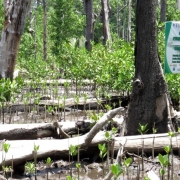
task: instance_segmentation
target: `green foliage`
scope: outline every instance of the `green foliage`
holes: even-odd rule
[[[39,149],[39,145],[34,145],[34,150],[37,154],[37,152]]]
[[[140,134],[144,134],[148,131],[147,126],[149,124],[143,125],[142,126],[139,122],[140,129],[138,129],[138,131]]]
[[[70,145],[69,150],[70,155],[73,156],[77,155],[79,146],[77,145],[72,146],[74,145]]]
[[[98,149],[99,147],[100,152],[99,155],[101,159],[102,157],[102,159],[106,156],[107,152],[106,144],[105,143],[103,144],[98,144]]]
[[[111,131],[110,132],[106,131],[105,136],[108,141],[112,140],[113,135],[115,135],[117,131],[117,128],[113,127]]]
[[[10,144],[6,143],[3,144],[3,149],[5,153],[8,153],[10,146]]]
[[[115,178],[114,179],[116,180],[123,172],[123,171],[120,166],[119,164],[112,164],[111,166],[111,170]]]
[[[23,80],[22,79],[18,77],[17,79],[16,77],[16,79],[12,81],[8,78],[9,79],[3,79],[5,78],[0,79],[0,102],[5,102],[10,100],[10,96],[14,93],[18,93],[20,88],[21,88],[23,84]]]
[[[124,160],[124,163],[123,163],[126,168],[129,167],[132,162],[132,159],[130,158],[128,158]]]
[[[35,172],[35,166],[34,162],[26,162],[25,167],[26,172],[29,174],[34,174]]]
[[[63,42],[65,42],[72,43],[74,47],[76,39],[72,39],[72,38],[76,38],[82,36],[84,20],[83,14],[82,9],[83,11],[82,3],[79,1],[72,1],[74,0],[66,1],[52,0],[50,4],[49,15],[50,13],[49,20],[50,28],[51,32],[50,37],[53,41],[52,42],[52,50],[53,54],[58,55],[62,52],[63,52],[62,46]]]
[[[171,148],[168,144],[168,146],[165,146],[164,149],[167,154],[169,154],[171,152]]]
[[[171,138],[175,136],[175,132],[168,132],[169,137],[171,137]]]
[[[76,163],[76,168],[79,169],[81,168],[81,164],[80,163]]]
[[[46,161],[45,161],[47,165],[53,164],[51,163],[53,162],[50,157],[47,157]]]
[[[11,172],[12,171],[12,167],[10,166],[2,166],[2,170],[5,172]]]
[[[169,163],[169,161],[168,154],[167,154],[163,156],[162,154],[158,154],[158,159],[162,167],[166,167]]]

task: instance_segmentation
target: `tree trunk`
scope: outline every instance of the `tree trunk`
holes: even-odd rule
[[[132,0],[129,0],[128,9],[128,28],[127,41],[130,42],[131,40],[131,18],[132,14],[131,16],[132,10]]]
[[[43,44],[44,56],[44,60],[47,61],[47,11],[46,4],[46,0],[43,0],[43,9],[44,13],[43,26],[44,29],[43,34],[44,35],[43,38]]]
[[[120,37],[120,26],[121,22],[120,13],[120,6],[118,2],[117,5],[117,35],[119,39]]]
[[[134,78],[131,99],[128,109],[127,122],[127,134],[138,134],[139,122],[143,125],[148,124],[149,133],[152,132],[153,125],[155,124],[155,127],[159,133],[166,132],[168,131],[168,123],[172,128],[171,121],[172,109],[169,98],[167,85],[165,81],[158,55],[157,46],[157,42],[156,38],[157,34],[156,29],[156,0],[137,0],[136,17],[136,31],[135,54],[135,76]]]
[[[101,0],[102,8],[102,14],[103,30],[103,43],[105,46],[107,41],[111,42],[110,28],[109,25],[109,11],[110,9],[109,4],[109,0]]]
[[[180,10],[180,0],[177,0],[177,9]]]
[[[161,5],[160,18],[161,22],[165,22],[166,20],[166,0],[161,0]]]
[[[86,16],[86,20],[85,35],[86,40],[85,45],[86,49],[89,51],[91,51],[92,48],[91,41],[94,40],[94,20],[93,5],[93,1],[91,0],[85,0],[83,1],[84,5],[84,11]]]
[[[4,25],[1,36],[0,47],[0,78],[8,78],[13,79],[13,75],[16,59],[17,54],[21,37],[23,33],[25,25],[26,19],[26,15],[30,6],[30,4],[31,0],[18,0],[10,1],[4,0],[5,14],[5,20]]]

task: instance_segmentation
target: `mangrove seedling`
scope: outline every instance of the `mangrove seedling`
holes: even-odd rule
[[[113,137],[116,133],[117,132],[117,128],[113,127],[111,131],[110,132],[106,131],[105,135],[105,139],[106,138],[108,142],[107,143],[107,159],[108,171],[109,169],[109,158],[110,144],[110,140],[112,142]]]
[[[154,147],[155,135],[153,137],[153,141],[152,154],[152,159],[154,159]],[[153,127],[152,130],[154,135],[157,131],[157,129]]]
[[[53,161],[52,161],[50,157],[48,157],[45,162],[46,162],[47,168],[47,180],[49,179],[48,176],[49,169]]]
[[[127,173],[127,179],[129,179],[128,167],[129,167],[132,161],[132,159],[130,158],[126,158],[128,159],[125,159],[123,163],[125,167],[126,175]]]
[[[81,167],[81,165],[78,161],[76,164],[76,167],[78,171],[78,180],[79,180],[80,176],[79,172]]]
[[[118,180],[117,179],[123,172],[123,171],[119,164],[112,164],[111,167],[111,171],[114,176],[114,180]]]
[[[103,178],[105,174],[104,169],[104,165],[103,160],[106,155],[107,155],[107,150],[105,142],[104,144],[98,144],[98,147],[100,151],[99,155],[102,160],[103,172]]]
[[[146,133],[147,133],[148,130],[147,127],[148,124],[144,125],[141,125],[139,122],[139,125],[140,129],[139,127],[138,131],[142,136]],[[142,137],[142,170],[144,170],[144,140]]]
[[[3,174],[4,172],[6,178],[7,180],[9,176],[8,176],[10,172],[11,174],[11,178],[12,176],[12,174],[13,170],[11,166],[2,166]]]
[[[35,180],[37,179],[37,171],[36,167],[37,163],[37,153],[39,149],[39,145],[34,145],[34,151],[33,152],[34,158],[35,172]]]
[[[169,163],[169,159],[168,154],[164,155],[164,157],[161,153],[160,155],[159,153],[158,158],[161,166],[160,173],[162,177],[162,180],[163,180],[165,173],[165,167],[167,167]]]
[[[5,153],[4,161],[4,165],[3,165],[5,168],[5,161],[7,152],[8,153],[10,146],[10,144],[6,143],[3,144],[3,149]]]
[[[72,146],[74,145],[70,145],[69,150],[69,154],[71,155],[72,159],[73,162],[73,156],[77,155],[78,154],[78,150],[79,146],[77,145]],[[70,174],[72,178],[72,165],[70,169],[70,171],[71,169]],[[69,160],[70,162],[70,159]]]
[[[171,153],[172,157],[171,158],[171,179],[173,179],[173,172],[174,174],[173,169],[173,150],[172,143],[172,139],[175,135],[175,132],[168,132],[169,138],[170,136],[170,141]],[[169,169],[169,166],[168,167]]]
[[[26,162],[25,166],[25,170],[28,176],[29,174],[30,178],[33,174],[34,175],[36,167],[35,166],[34,162]]]

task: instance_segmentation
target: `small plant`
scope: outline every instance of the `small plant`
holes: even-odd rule
[[[78,150],[79,146],[77,145],[70,145],[69,149],[69,153],[72,157],[72,161],[73,160],[73,156],[77,155],[78,154]],[[72,166],[71,168],[71,171],[70,172],[72,178]],[[70,162],[70,159],[69,160]]]
[[[47,171],[47,180],[49,179],[48,176],[49,169],[48,171],[48,169],[51,165],[53,161],[52,161],[50,157],[48,157],[45,162],[46,162],[47,168],[48,166]]]
[[[127,176],[127,179],[129,179],[128,167],[129,167],[132,161],[132,159],[130,158],[128,158],[124,160],[123,164],[124,164]]]
[[[162,177],[162,180],[163,180],[165,173],[165,167],[167,167],[169,163],[169,158],[168,154],[164,155],[164,157],[161,153],[160,155],[159,153],[158,158],[161,166],[160,173]]]
[[[172,143],[172,139],[175,135],[175,132],[168,132],[168,134],[170,138],[170,147],[172,158],[171,156],[172,160],[171,158],[171,179],[173,179],[173,152]],[[170,166],[168,166],[168,170],[170,167]],[[168,173],[170,171],[169,169]]]
[[[37,177],[37,171],[36,167],[37,163],[37,153],[39,149],[39,145],[35,145],[34,143],[34,153],[33,151],[34,159],[35,173],[35,180],[37,179],[36,175]]]
[[[147,133],[148,130],[147,127],[148,124],[144,125],[142,125],[139,123],[140,130],[139,128],[138,131],[141,135],[142,135],[146,133]]]
[[[103,170],[103,177],[105,175],[104,168],[103,160],[107,153],[107,150],[105,142],[104,144],[98,144],[98,147],[100,151],[99,155],[102,160]]]
[[[147,126],[149,124],[143,125],[142,126],[139,122],[139,125],[140,129],[139,127],[138,131],[142,136],[148,131]],[[142,137],[142,170],[144,170],[144,140]]]
[[[6,143],[3,144],[3,148],[6,154],[7,153],[8,153],[10,146],[10,144]]]
[[[6,179],[8,179],[8,175],[10,172],[12,177],[12,174],[13,170],[11,166],[2,166],[3,173],[6,175]]]
[[[3,149],[5,153],[4,162],[4,168],[5,166],[6,154],[8,153],[10,146],[10,144],[6,143],[3,144]]]
[[[28,174],[31,176],[35,173],[35,168],[36,170],[34,162],[26,162],[25,166],[25,170],[27,173]]]
[[[73,156],[77,155],[79,146],[76,145],[72,146],[74,145],[70,145],[69,150],[71,156]]]
[[[81,167],[81,165],[78,161],[78,163],[76,163],[76,167],[78,171],[78,180],[79,180],[79,171]]]
[[[154,147],[155,135],[153,137],[153,141],[152,154],[152,159],[154,159]],[[153,127],[152,130],[154,135],[157,131],[157,129]]]
[[[89,118],[93,120],[93,123],[90,125],[93,126],[100,118],[101,116],[102,118],[103,114],[104,113],[92,113],[92,111],[89,115]]]
[[[111,167],[111,172],[112,172],[114,176],[114,180],[118,180],[117,179],[123,172],[123,171],[119,164],[112,164]]]
[[[117,128],[113,127],[111,131],[110,132],[106,131],[105,135],[105,139],[106,138],[108,142],[107,143],[107,159],[108,171],[109,169],[109,157],[110,145],[110,141],[112,141],[113,136],[116,134],[117,130]]]

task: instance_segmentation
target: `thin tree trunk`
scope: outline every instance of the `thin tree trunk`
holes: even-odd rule
[[[102,14],[103,30],[103,43],[105,46],[107,41],[111,42],[110,28],[109,25],[109,12],[110,8],[109,5],[109,1],[107,0],[101,0],[102,8]]]
[[[46,0],[43,0],[43,6],[44,14],[43,25],[44,29],[43,36],[44,34],[43,38],[43,42],[44,54],[44,60],[47,61],[47,11],[46,4]]]
[[[16,61],[17,53],[18,53],[19,45],[22,34],[23,34],[26,20],[26,15],[29,9],[31,0],[18,0],[10,1],[4,0],[5,14],[5,20],[4,25],[1,36],[0,47],[0,78],[8,78],[13,79],[13,74]]]
[[[86,16],[86,20],[85,35],[86,40],[85,45],[86,49],[89,51],[91,51],[92,48],[91,41],[95,40],[94,39],[94,20],[93,5],[93,1],[91,0],[85,0],[83,1],[84,5],[84,11]]]
[[[177,0],[177,7],[179,11],[180,9],[180,0]]]
[[[117,35],[119,39],[120,37],[120,25],[121,21],[120,16],[120,6],[118,2],[117,5]]]
[[[129,9],[128,14],[128,27],[127,40],[128,42],[131,41],[131,18],[132,14],[131,16],[132,8],[132,2],[133,1],[129,0],[128,9]]]

